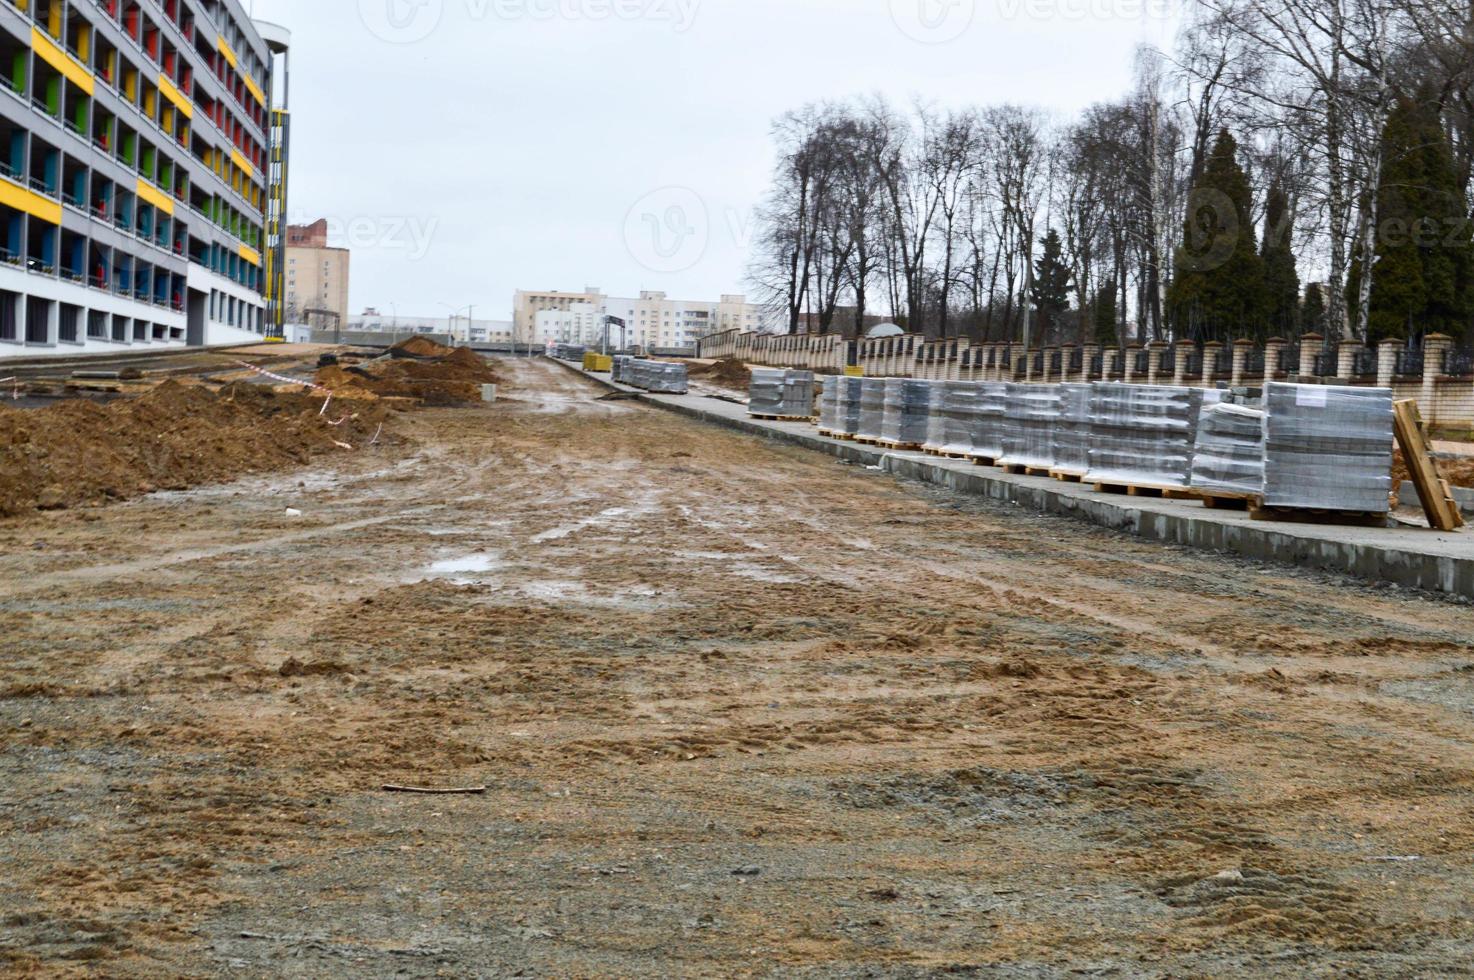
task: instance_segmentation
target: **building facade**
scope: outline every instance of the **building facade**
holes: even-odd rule
[[[459,343],[472,344],[511,344],[513,336],[512,321],[475,319],[464,316],[419,316],[391,314],[386,316],[371,308],[345,321],[345,330],[407,336],[418,334],[431,334],[451,337]]]
[[[331,328],[346,324],[349,317],[350,253],[348,249],[329,246],[327,221],[323,219],[306,226],[288,226],[286,234],[285,261],[285,315],[288,322],[310,323],[316,326]]]
[[[238,0],[5,0],[0,6],[0,186],[0,357],[109,350],[136,345],[197,345],[251,341],[271,332],[265,308],[268,204],[274,197],[285,201],[284,166],[273,166],[274,67],[286,54],[287,34],[280,27],[253,24]]]
[[[718,301],[677,300],[660,291],[643,291],[635,298],[609,297],[596,287],[587,287],[582,293],[518,291],[513,299],[514,321],[520,342],[595,345],[603,342],[607,316],[624,322],[609,327],[610,345],[651,349],[693,349],[700,338],[728,329],[756,331],[767,330],[763,308],[749,303],[742,294],[723,295]]]

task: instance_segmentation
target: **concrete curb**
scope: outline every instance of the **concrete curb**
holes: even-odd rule
[[[1110,496],[1045,478],[1012,476],[991,468],[969,466],[916,453],[894,453],[852,442],[823,438],[814,432],[780,428],[780,424],[738,418],[690,404],[635,391],[560,361],[564,367],[604,387],[633,394],[635,400],[691,418],[779,442],[816,450],[856,464],[881,467],[887,473],[1060,516],[1071,517],[1148,540],[1234,554],[1260,560],[1321,569],[1405,587],[1474,598],[1474,535],[1445,535],[1413,530],[1371,532],[1336,526],[1264,524],[1230,512],[1212,511],[1182,503]],[[1379,535],[1407,534],[1416,537],[1405,545],[1367,539]]]

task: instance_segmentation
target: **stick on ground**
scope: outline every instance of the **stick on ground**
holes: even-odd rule
[[[436,788],[414,787],[386,784],[382,786],[382,790],[388,792],[427,795],[479,795],[487,792],[487,786],[453,788]]]

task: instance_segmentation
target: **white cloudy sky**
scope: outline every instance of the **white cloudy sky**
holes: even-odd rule
[[[751,210],[765,189],[772,157],[767,127],[774,116],[808,101],[878,91],[901,103],[917,97],[944,105],[1009,101],[1038,105],[1064,116],[1128,88],[1133,50],[1142,42],[1167,44],[1173,27],[1159,9],[1173,0],[254,0],[254,15],[286,25],[294,34],[291,212],[294,220],[328,217],[354,250],[351,304],[426,316],[475,303],[477,317],[509,318],[513,289],[601,287],[617,295],[658,288],[684,299],[742,291]]]

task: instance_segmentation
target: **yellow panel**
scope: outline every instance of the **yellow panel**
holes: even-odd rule
[[[0,203],[16,209],[24,211],[36,217],[55,225],[61,225],[62,209],[60,203],[52,201],[7,180],[0,178]]]
[[[89,96],[93,95],[95,83],[92,74],[36,27],[32,29],[32,45],[35,53],[81,89]]]
[[[232,68],[238,68],[238,61],[235,54],[223,36],[217,36],[217,48],[225,58]]]
[[[188,118],[192,118],[194,109],[193,105],[165,74],[160,74],[158,81],[159,91]]]
[[[240,257],[247,262],[259,267],[261,264],[261,257],[259,252],[245,245],[241,245],[239,249]]]
[[[231,154],[231,160],[249,177],[254,177],[255,173],[255,169],[249,160],[237,150],[232,147]]]
[[[172,216],[174,212],[174,200],[154,187],[143,178],[139,178],[137,186],[137,194],[139,198]]]
[[[253,80],[249,75],[242,73],[243,82],[248,91],[252,94],[258,103],[264,107],[266,103],[266,97],[263,91]]]

